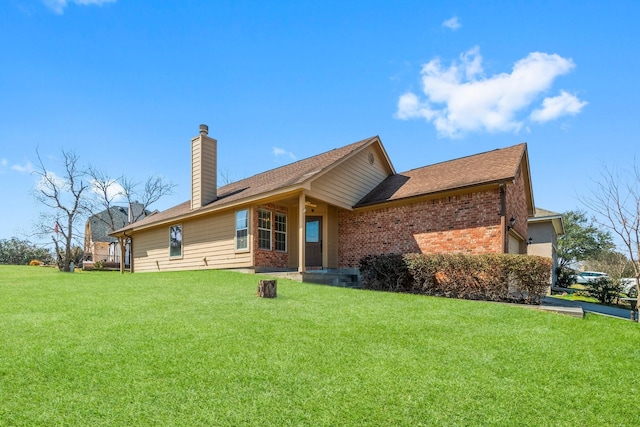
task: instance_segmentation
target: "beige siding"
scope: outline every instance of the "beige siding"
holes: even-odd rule
[[[371,146],[332,170],[327,174],[312,182],[310,196],[319,198],[344,208],[350,208],[354,205],[388,176],[390,172],[386,166],[386,162],[380,149],[376,146]],[[373,165],[369,160],[371,154],[373,158]]]
[[[215,200],[217,196],[217,141],[211,138],[202,136],[202,163],[201,194],[203,206]]]
[[[235,252],[235,211],[185,222],[182,223],[183,249],[183,256],[179,258],[169,258],[169,225],[143,233],[138,233],[134,238],[133,252],[134,260],[134,268],[136,272],[149,271],[242,268],[248,268],[252,266],[252,257],[250,252]]]
[[[199,137],[192,140],[192,178],[191,182],[192,188],[192,209],[197,208],[201,206],[201,171],[202,167],[201,160],[201,146],[200,142]]]
[[[217,140],[202,135],[192,139],[192,210],[205,205],[216,199],[217,194],[217,169],[216,165],[217,159]]]
[[[327,268],[339,268],[338,259],[338,242],[339,238],[338,229],[338,208],[329,205],[326,217],[326,226],[328,234],[328,237],[326,246],[328,263]]]
[[[290,209],[289,210],[287,221],[288,219],[287,228],[287,250],[289,255],[288,262],[288,268],[297,268],[298,264],[298,249],[299,245],[298,236],[298,220],[299,216],[298,212],[297,205]]]

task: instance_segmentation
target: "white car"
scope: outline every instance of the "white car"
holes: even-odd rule
[[[576,283],[581,284],[585,284],[593,282],[600,278],[607,278],[609,277],[606,273],[602,272],[585,271],[579,273],[575,276],[576,280]]]
[[[620,278],[620,283],[622,287],[622,292],[628,295],[631,292],[635,289],[636,285],[636,279],[634,278]]]

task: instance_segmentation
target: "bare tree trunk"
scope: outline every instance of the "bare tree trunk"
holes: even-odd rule
[[[257,293],[259,297],[264,298],[275,298],[277,293],[277,280],[260,280]]]

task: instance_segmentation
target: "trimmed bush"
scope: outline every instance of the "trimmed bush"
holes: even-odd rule
[[[622,290],[622,286],[618,282],[606,277],[600,277],[595,280],[586,284],[586,288],[589,295],[597,299],[601,304],[611,304],[619,295]]]
[[[366,256],[360,260],[359,267],[362,279],[362,284],[365,289],[396,292],[410,292],[412,287],[412,278],[408,270],[406,262],[402,254],[384,254],[382,255],[372,255]]]
[[[556,284],[555,286],[559,287],[570,288],[572,285],[576,284],[576,280],[575,271],[569,268],[565,267],[556,267]]]
[[[389,255],[369,256],[361,259],[360,268],[363,279],[363,287],[367,289],[414,293],[453,298],[538,304],[546,293],[550,282],[552,263],[551,259],[535,256],[503,254],[470,255],[460,254],[412,254],[404,255]]]

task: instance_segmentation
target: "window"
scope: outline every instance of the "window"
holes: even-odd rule
[[[271,211],[258,210],[258,249],[271,250]]]
[[[287,248],[286,244],[287,238],[287,218],[285,214],[275,213],[275,250],[278,251],[286,252]]]
[[[169,257],[182,257],[182,225],[175,225],[170,227],[170,240]]]
[[[242,210],[236,212],[236,250],[244,250],[248,249],[248,210]]]

